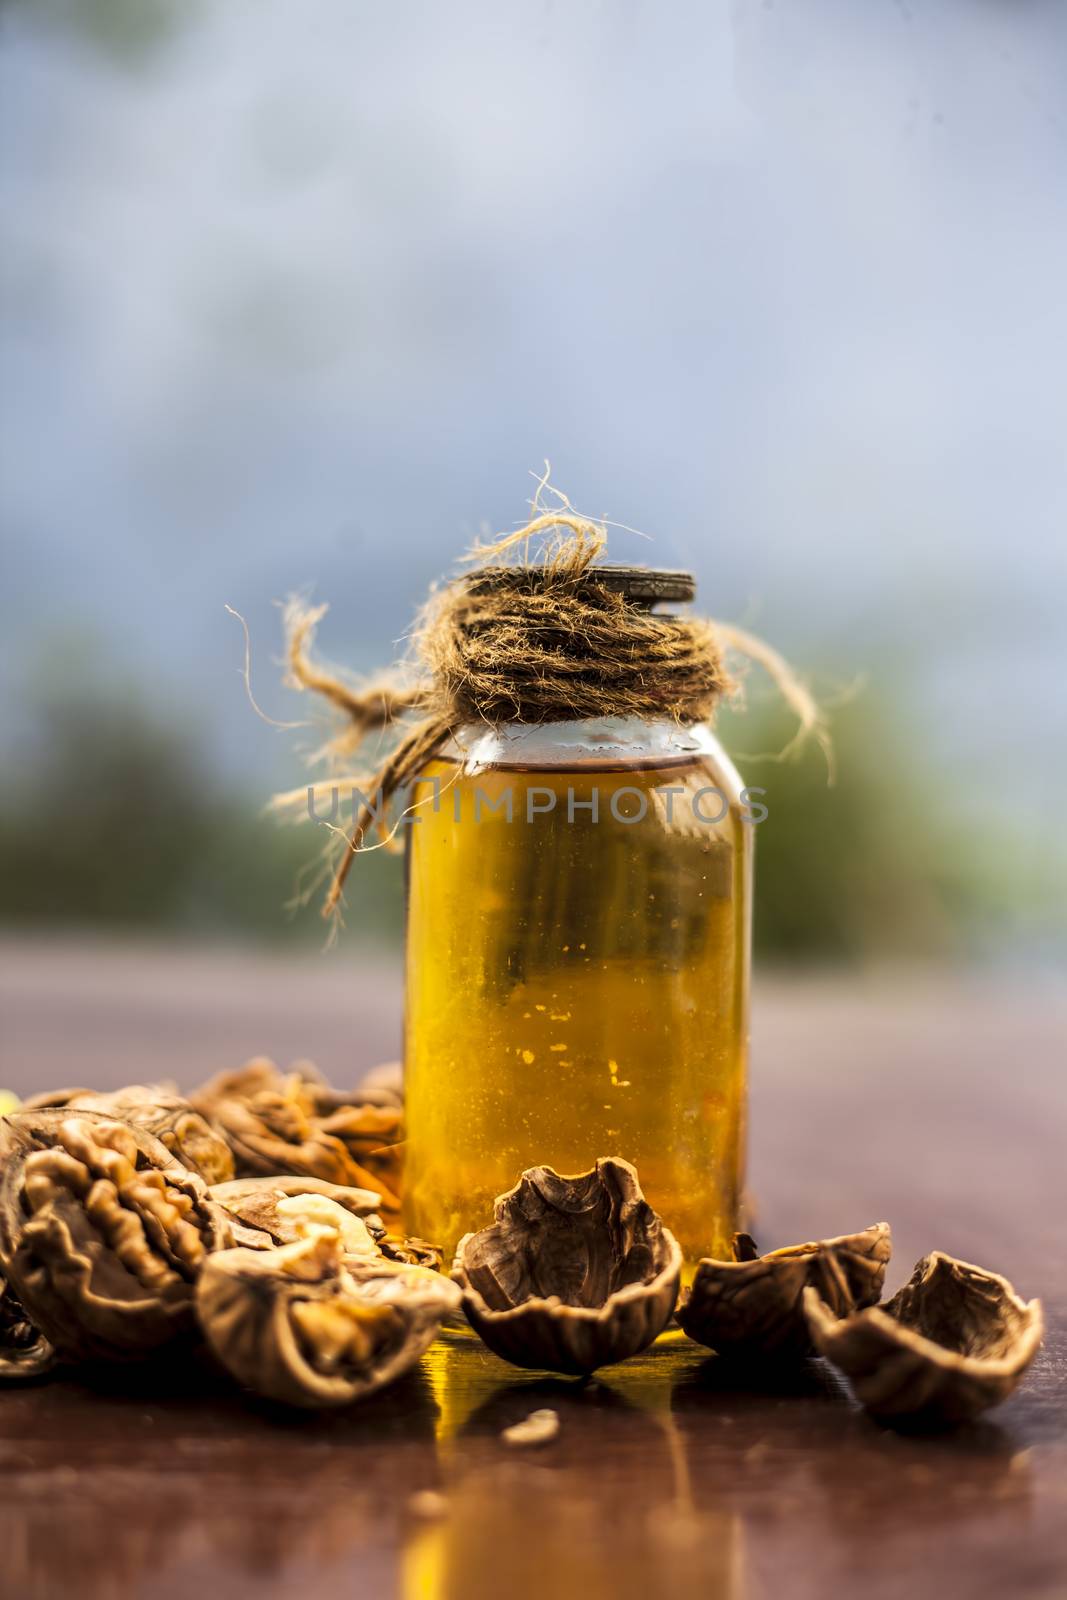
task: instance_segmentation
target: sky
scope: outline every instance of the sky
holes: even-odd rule
[[[429,581],[447,570],[476,533],[517,526],[544,460],[576,506],[645,533],[613,532],[612,558],[692,567],[707,612],[744,623],[781,645],[830,692],[858,676],[902,698],[948,783],[976,782],[1039,828],[1056,827],[1067,743],[1065,584],[1067,577],[1067,12],[1051,0],[742,0],[734,5],[642,0],[409,0],[389,7],[362,1],[145,0],[138,29],[124,0],[8,0],[0,9],[0,499],[3,743],[29,714],[31,678],[78,639],[153,702],[196,720],[218,769],[259,791],[289,760],[286,741],[251,715],[238,674],[243,642],[226,603],[249,619],[258,698],[283,718],[295,710],[277,686],[278,600],[298,589],[332,605],[321,636],[327,654],[362,671],[389,659]]]

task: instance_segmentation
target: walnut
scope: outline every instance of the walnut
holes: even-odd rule
[[[338,1092],[322,1082],[310,1064],[302,1063],[285,1075],[271,1061],[259,1057],[237,1071],[221,1074],[190,1096],[193,1105],[218,1128],[232,1150],[238,1176],[305,1175],[342,1186],[372,1189],[379,1197],[379,1207],[388,1222],[399,1218],[404,1114],[393,1091],[379,1088]]]
[[[409,1370],[434,1340],[443,1317],[458,1307],[459,1291],[446,1279],[418,1267],[400,1266],[384,1260],[355,1262],[345,1254],[339,1227],[307,1221],[297,1242],[268,1250],[234,1248],[211,1256],[197,1287],[197,1308],[203,1330],[215,1355],[236,1379],[259,1395],[297,1407],[318,1408],[346,1405],[389,1384]]]
[[[345,1218],[349,1224],[359,1224],[351,1233],[353,1240],[368,1235],[373,1239],[385,1232],[375,1212],[379,1197],[376,1192],[338,1185],[307,1177],[282,1175],[278,1176],[239,1179],[212,1187],[210,1196],[230,1217],[235,1242],[251,1248],[264,1248],[296,1242],[302,1235],[300,1220],[313,1220],[313,1204],[301,1207],[298,1202],[321,1200],[336,1208],[335,1220]],[[297,1206],[282,1203],[297,1201]]]
[[[935,1251],[919,1262],[907,1284],[885,1304],[842,1316],[812,1286],[804,1291],[804,1308],[816,1349],[847,1376],[858,1399],[874,1414],[887,1419],[939,1424],[967,1421],[1010,1396],[1040,1348],[1043,1332],[1042,1307],[1037,1299],[1025,1303],[1003,1277]]]
[[[179,1096],[171,1084],[131,1085],[111,1093],[98,1093],[82,1089],[69,1089],[36,1096],[26,1102],[24,1109],[60,1108],[93,1110],[118,1120],[132,1122],[154,1134],[180,1163],[211,1184],[226,1182],[234,1177],[234,1160],[226,1141],[188,1101]]]
[[[24,1309],[9,1285],[0,1276],[0,1381],[19,1381],[41,1376],[55,1364],[56,1354],[51,1344],[30,1322]]]
[[[620,1361],[650,1345],[669,1320],[677,1296],[682,1259],[678,1244],[642,1196],[635,1169],[620,1159],[601,1158],[590,1172],[563,1178],[547,1166],[526,1171],[515,1188],[495,1201],[495,1223],[459,1241],[452,1274],[463,1290],[463,1304],[468,1320],[493,1351],[519,1366],[585,1374],[604,1364]]]
[[[749,1360],[798,1360],[813,1352],[802,1300],[804,1289],[813,1285],[838,1314],[878,1301],[891,1251],[890,1225],[881,1222],[860,1233],[785,1247],[761,1256],[749,1234],[734,1235],[732,1262],[700,1260],[691,1289],[679,1305],[676,1318],[686,1335],[724,1355]]]
[[[161,1142],[143,1128],[89,1111],[69,1112],[66,1108],[15,1113],[0,1121],[0,1269],[34,1325],[62,1355],[119,1360],[142,1355],[195,1328],[192,1286],[209,1252],[231,1242],[224,1214],[210,1202],[204,1181],[176,1162]]]
[[[212,1188],[210,1196],[230,1214],[235,1243],[255,1249],[295,1242],[301,1235],[301,1220],[326,1220],[330,1215],[320,1210],[323,1205],[335,1208],[333,1220],[340,1222],[343,1235],[347,1226],[350,1238],[345,1254],[363,1253],[368,1237],[374,1247],[373,1254],[401,1264],[418,1265],[439,1272],[442,1264],[442,1250],[424,1240],[388,1233],[376,1211],[379,1196],[375,1192],[331,1184],[321,1180],[290,1176],[278,1176],[235,1180]]]

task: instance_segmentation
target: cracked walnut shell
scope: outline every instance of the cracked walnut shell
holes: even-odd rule
[[[140,1356],[195,1328],[192,1285],[210,1251],[231,1242],[225,1215],[211,1203],[203,1180],[176,1162],[161,1142],[143,1128],[89,1111],[46,1110],[13,1113],[0,1121],[0,1268],[33,1326],[65,1356],[117,1360]]]
[[[804,1306],[816,1349],[846,1375],[857,1397],[868,1410],[883,1419],[944,1424],[971,1420],[1012,1393],[1040,1347],[1044,1329],[1040,1301],[1024,1302],[1005,1278],[936,1251],[920,1260],[906,1286],[884,1304],[841,1317],[812,1287],[805,1291]]]
[[[519,1366],[582,1374],[629,1357],[650,1345],[669,1321],[677,1297],[682,1261],[680,1247],[642,1195],[635,1168],[620,1159],[602,1157],[591,1171],[568,1178],[545,1166],[525,1171],[516,1187],[495,1201],[495,1222],[479,1232],[467,1234],[458,1245],[452,1274],[463,1290],[463,1306],[470,1324],[494,1352]]]
[[[265,1251],[243,1248],[221,1251],[210,1258],[197,1286],[197,1310],[207,1340],[220,1362],[236,1379],[260,1396],[294,1406],[317,1409],[345,1405],[385,1387],[409,1370],[434,1340],[444,1316],[458,1308],[459,1292],[450,1281],[423,1268],[398,1265],[384,1260],[355,1262],[345,1255],[339,1228],[307,1221],[297,1242]]]
[[[678,1308],[677,1319],[685,1334],[722,1355],[751,1360],[794,1360],[812,1354],[812,1342],[803,1307],[803,1292],[812,1285],[838,1314],[875,1303],[880,1296],[891,1251],[891,1231],[883,1221],[859,1233],[785,1247],[761,1257],[748,1234],[734,1235],[732,1262],[704,1259],[699,1262],[691,1289]]]
[[[323,1083],[309,1063],[302,1063],[285,1075],[267,1058],[256,1058],[235,1072],[222,1073],[191,1095],[191,1103],[220,1131],[233,1153],[238,1176],[304,1175],[339,1185],[373,1190],[379,1197],[378,1207],[389,1221],[399,1217],[403,1129],[403,1111],[394,1092],[380,1087],[340,1092]]]

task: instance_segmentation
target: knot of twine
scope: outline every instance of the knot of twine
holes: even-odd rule
[[[720,699],[734,687],[723,663],[726,649],[735,649],[764,666],[799,719],[794,745],[811,733],[826,740],[819,707],[777,652],[742,630],[706,619],[656,614],[596,580],[595,563],[607,544],[606,529],[567,510],[536,515],[525,527],[471,553],[493,561],[452,581],[426,603],[413,633],[414,681],[388,676],[356,688],[311,660],[315,629],[325,610],[290,603],[286,613],[288,680],[292,686],[321,694],[345,720],[324,752],[334,763],[355,755],[369,734],[401,724],[399,740],[369,781],[369,800],[358,813],[334,869],[322,911],[327,918],[338,912],[348,871],[372,827],[380,827],[388,803],[465,724],[511,722],[530,724],[621,716],[695,722],[710,719]],[[551,535],[539,562],[512,566],[499,559],[539,534]],[[275,797],[278,806],[292,806],[305,790]],[[417,714],[419,719],[404,730],[403,720]]]

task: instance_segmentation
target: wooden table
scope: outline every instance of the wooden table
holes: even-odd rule
[[[794,980],[758,988],[751,1157],[765,1245],[858,1227],[885,1215],[898,1242],[888,1287],[896,1287],[924,1251],[937,1247],[1007,1272],[1022,1292],[1044,1297],[1050,1332],[1037,1365],[1018,1394],[981,1424],[934,1438],[901,1437],[870,1422],[820,1363],[789,1385],[739,1390],[723,1363],[678,1337],[582,1386],[521,1373],[496,1360],[470,1337],[438,1342],[412,1378],[362,1407],[323,1418],[286,1417],[246,1402],[206,1367],[177,1374],[123,1370],[89,1383],[67,1379],[0,1394],[0,1587],[5,1596],[79,1599],[405,1596],[405,1600],[690,1595],[717,1600],[1057,1596],[1067,1595],[1067,1104],[1065,1003],[1055,995],[960,980],[929,985]],[[54,1077],[56,1011],[39,980],[40,1029],[19,1013],[21,1070]],[[336,1073],[341,1002],[286,1012],[286,1024]],[[109,1025],[99,984],[86,990],[95,1044],[111,1026],[113,1082],[145,1074],[122,1049],[130,1027],[119,997]],[[499,1438],[503,1427],[546,1404],[561,1416],[559,1438],[539,1449],[511,1450]],[[340,970],[349,1004],[381,1032],[396,986],[368,979],[358,996]],[[162,1039],[174,979],[170,961],[156,997],[156,1036]],[[72,1040],[89,1025],[58,970]],[[201,1021],[201,1042],[231,1024],[209,1005]],[[269,1013],[259,1018],[246,1049],[271,1048]],[[150,1015],[153,990],[142,971],[134,1005]],[[248,1000],[236,978],[235,1007]]]

